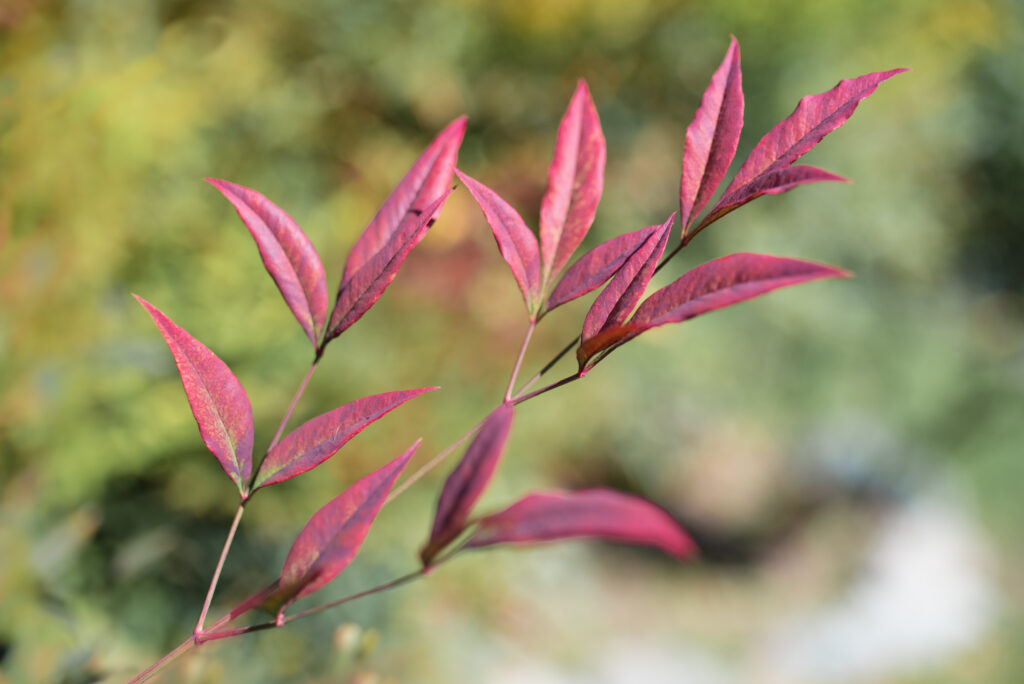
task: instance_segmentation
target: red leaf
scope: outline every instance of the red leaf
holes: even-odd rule
[[[597,112],[585,82],[580,80],[559,128],[553,160],[548,170],[548,189],[542,201],[540,216],[540,247],[543,260],[543,279],[546,284],[562,270],[592,225],[603,187],[603,178],[606,155],[605,142]]]
[[[343,280],[331,317],[324,345],[352,325],[373,306],[396,276],[399,268],[410,251],[425,235],[434,222],[434,218],[450,193],[449,189],[417,215],[416,221],[403,222],[399,230],[390,236],[386,244],[347,280]]]
[[[259,468],[253,489],[280,483],[310,470],[334,455],[341,447],[371,424],[412,398],[438,388],[437,387],[393,392],[361,398],[308,421],[283,439],[271,450]]]
[[[253,190],[227,181],[207,178],[232,204],[256,242],[263,262],[291,310],[316,348],[327,312],[327,293],[323,265],[312,243],[290,216],[261,194]]]
[[[458,153],[466,127],[466,117],[460,117],[447,126],[424,151],[385,201],[349,253],[343,272],[342,287],[350,279],[387,245],[392,236],[413,224],[419,224],[422,212],[450,187]],[[426,213],[428,218],[434,217],[434,211]]]
[[[618,236],[598,245],[585,254],[570,267],[555,287],[545,306],[548,311],[590,292],[598,287],[611,277],[623,264],[652,234],[658,230],[660,226],[652,226]]]
[[[513,422],[514,410],[512,404],[504,403],[488,416],[459,463],[447,479],[440,495],[430,539],[421,552],[424,565],[429,565],[435,555],[462,532],[472,508],[491,479],[505,449]]]
[[[663,509],[643,499],[605,488],[596,488],[576,491],[554,491],[534,493],[525,497],[505,510],[482,519],[466,544],[467,548],[509,543],[529,543],[579,537],[598,538],[630,544],[656,547],[677,558],[683,558],[697,551],[694,542],[676,521]]]
[[[331,501],[314,514],[295,540],[285,560],[280,579],[278,593],[287,596],[290,603],[323,587],[348,566],[358,552],[367,533],[395,482],[419,445],[418,440],[412,447],[390,463],[364,477]]]
[[[627,259],[592,305],[583,324],[581,340],[585,342],[607,328],[618,326],[626,320],[642,296],[665,249],[675,218],[674,212],[661,227],[650,227],[654,230],[641,246]]]
[[[849,182],[848,179],[809,165],[794,165],[762,174],[749,183],[739,188],[732,193],[723,196],[713,211],[708,215],[703,223],[708,224],[756,198],[765,194],[781,194],[803,184],[826,181]]]
[[[173,355],[193,414],[204,442],[220,463],[223,469],[238,487],[243,499],[248,497],[247,487],[251,472],[254,429],[251,405],[242,385],[226,365],[213,352],[174,323],[155,307],[140,297],[134,296],[150,314]]]
[[[539,296],[540,286],[540,267],[537,240],[516,210],[491,189],[457,169],[456,174],[473,196],[482,210],[495,238],[502,256],[511,269],[529,310],[533,314]]]
[[[680,215],[685,239],[689,226],[709,200],[725,175],[735,155],[743,123],[744,102],[739,47],[736,39],[732,37],[730,46],[723,61],[712,77],[693,120],[687,129],[683,159],[680,193]]]
[[[789,166],[815,146],[826,135],[842,125],[854,112],[860,101],[872,94],[880,83],[907,69],[897,69],[888,71],[868,74],[852,79],[844,79],[834,88],[826,92],[803,97],[792,114],[780,122],[764,136],[752,151],[723,195],[722,199],[743,194],[742,189],[766,174],[775,172]],[[711,214],[701,222],[698,231],[715,219],[721,200]]]
[[[795,259],[748,253],[739,253],[716,259],[694,268],[671,284],[653,294],[641,304],[629,322],[630,326],[644,330],[670,323],[682,322],[703,313],[727,307],[780,288],[828,277],[849,277],[850,273],[834,267]]]
[[[727,307],[780,288],[828,277],[849,277],[850,273],[838,268],[795,259],[756,254],[740,253],[713,260],[693,269],[666,287],[654,293],[643,302],[629,321],[619,326],[609,327],[581,346],[577,353],[583,370],[587,361],[600,352],[610,351],[649,329],[670,323],[681,322],[710,311]]]

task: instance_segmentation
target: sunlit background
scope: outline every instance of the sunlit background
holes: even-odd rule
[[[200,441],[167,347],[130,292],[141,294],[223,357],[249,391],[264,449],[310,359],[309,344],[264,271],[248,233],[205,175],[257,188],[289,212],[317,245],[333,288],[351,244],[416,155],[449,120],[469,115],[459,167],[504,194],[535,227],[556,128],[578,77],[589,81],[609,144],[605,193],[587,245],[664,219],[676,207],[684,130],[733,33],[741,44],[747,117],[739,158],[805,94],[827,90],[841,78],[900,66],[914,69],[886,83],[806,159],[856,182],[809,186],[744,207],[703,233],[655,282],[662,285],[697,263],[735,251],[758,251],[833,263],[855,271],[856,279],[810,284],[643,336],[579,382],[521,407],[508,455],[480,508],[493,510],[535,487],[609,485],[652,498],[690,527],[703,549],[702,560],[682,566],[657,553],[593,543],[467,554],[415,584],[276,630],[207,645],[169,669],[164,681],[213,682],[824,683],[1024,682],[1024,258],[1024,57],[1019,4],[989,0],[671,2],[667,0],[258,1],[0,0],[0,682],[124,682],[191,632],[237,500],[233,486]],[[516,286],[469,194],[460,188],[377,307],[332,345],[295,415],[300,421],[367,394],[438,384],[444,389],[410,403],[367,431],[320,469],[260,495],[249,509],[223,575],[215,616],[276,577],[290,543],[310,514],[347,485],[423,436],[420,464],[473,424],[499,400],[527,321]],[[357,561],[320,595],[337,598],[413,570],[448,463],[384,510]],[[531,374],[579,330],[585,300],[545,319],[525,364]]]

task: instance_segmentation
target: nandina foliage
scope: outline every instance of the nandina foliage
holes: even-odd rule
[[[829,91],[803,98],[792,113],[763,136],[710,210],[699,219],[724,180],[738,148],[744,112],[739,44],[733,39],[686,131],[678,202],[682,241],[664,258],[676,218],[618,235],[592,248],[565,270],[593,224],[603,188],[606,147],[594,101],[586,84],[580,80],[560,123],[540,210],[539,239],[514,208],[492,189],[455,168],[466,125],[465,116],[454,120],[428,146],[397,185],[352,248],[345,263],[335,302],[328,317],[324,268],[313,245],[294,220],[259,192],[227,181],[208,179],[230,201],[256,242],[263,263],[315,349],[314,370],[328,342],[359,320],[380,298],[409,254],[435,223],[450,192],[454,173],[477,202],[525,300],[530,325],[503,401],[483,421],[441,490],[430,534],[420,553],[422,570],[367,591],[299,614],[295,617],[397,585],[457,555],[463,549],[588,537],[655,547],[680,559],[696,551],[692,540],[667,511],[640,498],[606,489],[532,492],[500,512],[474,519],[473,509],[494,475],[509,443],[517,404],[582,378],[613,351],[648,330],[736,304],[777,289],[821,279],[848,277],[843,269],[796,259],[757,254],[730,254],[699,265],[643,300],[652,276],[707,226],[761,195],[782,193],[805,183],[845,180],[827,171],[793,163],[850,118],[859,103],[902,68],[844,80]],[[407,401],[437,387],[391,392],[358,399],[308,421],[279,441],[275,438],[254,476],[252,458],[254,431],[251,405],[241,384],[219,357],[140,297],[170,348],[203,440],[237,487],[244,505],[253,490],[286,481],[323,463],[363,429]],[[321,508],[298,534],[277,580],[216,623],[220,626],[260,605],[278,614],[273,623],[206,635],[201,616],[194,638],[220,638],[284,624],[289,604],[322,588],[350,564],[418,444],[355,483]],[[529,393],[528,389],[560,359],[559,355],[514,395],[518,371],[534,328],[548,311],[602,287],[581,323],[576,352],[578,367],[569,377]],[[308,374],[278,429],[281,435],[307,380]]]

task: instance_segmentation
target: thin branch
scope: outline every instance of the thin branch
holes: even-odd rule
[[[422,568],[388,582],[358,593],[290,615],[285,617],[283,624],[335,607],[342,604],[396,587],[418,578],[426,574],[426,569]]]
[[[484,421],[482,419],[468,431],[447,447],[428,462],[421,467],[404,481],[393,489],[385,501],[385,505],[389,504],[413,484],[420,479],[440,463],[478,430]]]
[[[531,318],[530,323],[525,336],[512,371],[505,395],[505,401],[507,402],[511,400],[513,389],[531,338],[536,326],[536,320]]]
[[[512,399],[513,405],[517,405],[528,400],[554,389],[561,386],[568,384],[581,378],[581,374],[575,373],[554,383],[524,395],[518,396]]]
[[[221,573],[244,511],[245,503],[243,500],[239,505],[231,525],[208,589],[207,593],[194,633],[195,637],[203,633],[205,622]]]
[[[300,384],[287,409],[279,425],[267,450],[268,452],[274,448],[280,440],[283,432],[298,402],[305,390],[314,372],[318,365],[318,358],[310,367]]]

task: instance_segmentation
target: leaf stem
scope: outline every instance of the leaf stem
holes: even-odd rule
[[[533,333],[536,327],[536,319],[531,317],[530,323],[526,333],[511,374],[505,395],[505,402],[511,401],[513,389],[527,349]]]
[[[267,450],[268,452],[274,448],[278,443],[287,424],[291,417],[298,402],[305,390],[314,372],[318,365],[319,358],[317,358],[310,367],[300,384],[287,409],[279,425]]]
[[[511,400],[512,405],[517,405],[530,399],[540,395],[561,386],[568,384],[583,377],[578,373],[574,373],[556,382],[534,391],[527,394],[521,394]]]
[[[207,593],[197,624],[194,631],[194,636],[197,637],[203,633],[205,621],[223,568],[230,548],[240,523],[245,507],[245,503],[243,500],[239,505],[231,525],[208,589]]]
[[[389,504],[407,489],[440,463],[478,430],[486,418],[480,421],[458,439],[436,455],[427,463],[422,466],[400,484],[393,488],[386,500],[384,505]]]
[[[191,636],[178,646],[131,679],[128,684],[138,684],[147,680],[179,657],[198,645],[194,636]]]

